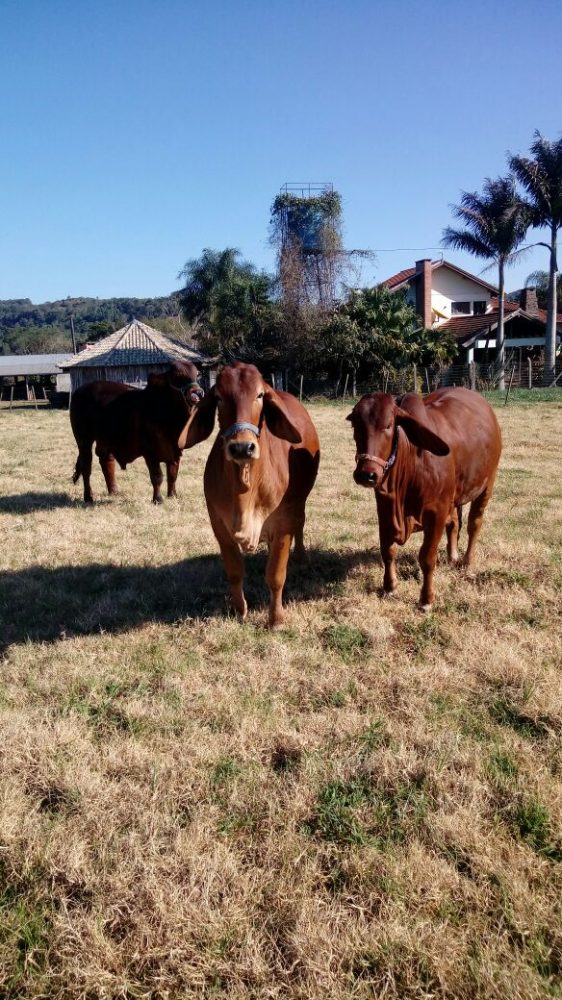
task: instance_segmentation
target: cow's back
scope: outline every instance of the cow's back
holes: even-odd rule
[[[481,494],[484,489],[494,481],[501,452],[501,431],[493,409],[484,397],[474,391],[460,387],[451,387],[438,390],[425,397],[423,401],[429,426],[449,445],[455,468],[456,491],[455,504],[466,504]]]
[[[71,426],[77,441],[85,437],[96,439],[100,430],[100,421],[103,410],[118,398],[128,393],[137,391],[132,387],[118,382],[106,380],[99,380],[82,385],[72,393],[70,403],[70,416]]]

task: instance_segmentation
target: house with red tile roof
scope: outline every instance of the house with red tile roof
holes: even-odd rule
[[[393,291],[403,290],[407,300],[416,310],[424,326],[449,332],[456,339],[460,355],[467,361],[482,361],[493,358],[496,344],[495,336],[499,318],[497,287],[443,259],[435,261],[425,259],[417,261],[414,267],[403,270],[380,283]],[[527,288],[522,291],[519,303],[505,301],[505,349],[522,348],[526,356],[544,349],[546,326],[546,311],[538,308],[535,289]],[[557,317],[558,334],[562,334],[562,314]]]

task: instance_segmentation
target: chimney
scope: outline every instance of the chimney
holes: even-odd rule
[[[539,311],[536,290],[535,286],[522,289],[520,296],[520,307],[526,312],[532,315],[538,315]]]
[[[416,311],[421,318],[424,328],[430,328],[432,324],[431,293],[432,283],[432,272],[431,259],[423,259],[416,262],[415,289],[416,287]]]

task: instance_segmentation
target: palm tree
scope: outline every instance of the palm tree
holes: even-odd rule
[[[500,390],[505,387],[504,312],[505,267],[513,262],[522,251],[519,247],[525,238],[529,222],[527,205],[517,194],[514,177],[510,175],[504,178],[486,179],[483,186],[483,193],[462,192],[460,205],[451,206],[454,216],[466,224],[465,230],[448,227],[443,232],[442,242],[444,246],[462,250],[489,261],[498,266],[499,310],[496,346]]]
[[[550,242],[536,244],[545,246],[550,250],[550,257],[547,308],[547,326],[545,342],[544,383],[548,384],[554,379],[556,351],[557,262],[557,234],[562,225],[562,137],[555,142],[548,141],[537,130],[530,151],[533,158],[512,155],[509,160],[510,167],[529,197],[529,202],[532,214],[531,221],[535,227],[547,227],[550,231]]]

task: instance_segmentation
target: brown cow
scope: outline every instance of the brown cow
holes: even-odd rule
[[[149,375],[147,388],[141,389],[113,381],[97,381],[85,384],[72,393],[70,408],[70,421],[79,451],[73,478],[75,484],[82,474],[84,486],[84,502],[93,503],[90,481],[92,462],[92,444],[96,442],[96,450],[109,494],[116,494],[115,460],[122,468],[142,455],[147,465],[153,489],[153,503],[162,503],[160,488],[163,480],[160,463],[166,462],[168,498],[176,495],[175,487],[181,454],[178,440],[193,407],[204,394],[198,383],[198,371],[191,363],[175,362],[166,373]]]
[[[491,497],[501,451],[501,433],[493,410],[482,396],[463,388],[444,388],[422,398],[412,392],[397,401],[387,393],[377,392],[363,396],[347,419],[352,422],[357,451],[354,478],[359,485],[374,488],[378,514],[381,555],[385,566],[383,590],[387,596],[395,590],[397,583],[395,562],[398,546],[404,544],[412,532],[424,531],[419,560],[423,576],[420,605],[428,611],[434,599],[433,578],[439,542],[446,528],[448,559],[455,564],[458,559],[457,545],[464,504],[471,504],[468,520],[468,547],[461,565],[468,567],[472,564],[475,544],[481,528],[484,511]]]
[[[303,536],[306,500],[315,482],[319,461],[319,441],[313,424],[305,408],[291,394],[271,389],[255,366],[238,362],[221,370],[216,384],[197,407],[179,444],[191,447],[212,434],[217,409],[220,432],[214,443],[207,461],[204,477],[204,490],[212,527],[220,547],[234,607],[244,620],[248,612],[243,590],[244,563],[243,553],[255,551],[261,539],[268,543],[269,552],[265,577],[270,591],[269,627],[278,628],[283,622],[282,596],[291,542],[295,538],[295,555],[301,558],[304,553]]]

